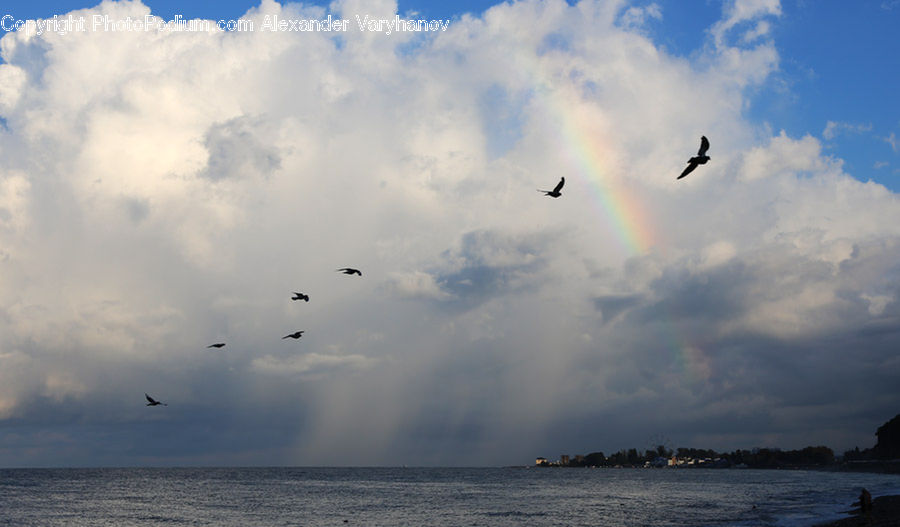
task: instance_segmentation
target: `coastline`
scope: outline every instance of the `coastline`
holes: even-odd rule
[[[815,525],[818,527],[855,527],[859,526],[872,527],[900,527],[900,495],[888,495],[875,498],[872,502],[872,510],[869,514],[865,515],[857,508],[848,511],[853,514],[853,516],[834,521]]]

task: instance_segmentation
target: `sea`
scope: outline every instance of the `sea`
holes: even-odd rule
[[[184,468],[0,469],[0,525],[25,526],[448,526],[590,526],[691,527],[714,526],[808,526],[845,516],[864,486],[874,496],[900,493],[900,475],[792,470],[711,469],[519,468],[401,468]]]

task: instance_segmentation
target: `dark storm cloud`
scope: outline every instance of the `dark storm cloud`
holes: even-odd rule
[[[497,296],[508,295],[527,287],[536,287],[535,276],[545,265],[543,256],[549,248],[548,237],[541,235],[514,235],[496,231],[480,230],[466,233],[462,236],[458,250],[444,252],[443,259],[453,263],[456,270],[437,274],[435,279],[441,290],[449,295],[441,303],[455,310],[471,309]]]
[[[616,373],[604,380],[610,396],[618,399],[615,408],[630,415],[654,415],[653,425],[687,445],[742,439],[745,446],[775,444],[804,446],[802,428],[823,444],[847,446],[850,437],[865,438],[848,427],[878,422],[878,418],[896,411],[892,387],[900,371],[895,351],[900,344],[897,275],[895,243],[862,243],[852,247],[838,263],[829,263],[818,254],[798,251],[795,245],[778,242],[733,257],[720,264],[702,265],[692,259],[669,265],[642,295],[606,295],[594,298],[594,306],[602,313],[604,322],[618,315],[617,324],[608,327],[605,347],[581,357],[575,367],[604,376],[614,361]],[[622,423],[599,409],[597,420],[612,419]],[[633,431],[654,428],[633,422]],[[860,291],[860,283],[869,283],[870,292]],[[826,255],[831,248],[825,242],[819,247]]]
[[[608,323],[614,320],[618,316],[626,312],[631,308],[638,306],[642,303],[642,296],[638,295],[604,295],[594,298],[593,302],[596,308],[601,314],[604,323]]]

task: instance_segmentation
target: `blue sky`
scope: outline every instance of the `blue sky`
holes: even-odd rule
[[[896,101],[898,2],[586,0],[581,4],[525,0],[514,3],[400,2],[398,12],[453,20],[442,32],[322,32],[88,31],[75,34],[2,34],[0,100],[0,466],[117,465],[506,465],[530,463],[536,456],[649,447],[648,438],[666,436],[674,446],[725,449],[823,444],[840,449],[871,446],[874,430],[900,409],[900,265],[900,112]],[[0,16],[43,18],[80,8],[122,19],[141,16],[143,7],[130,2],[66,2],[5,2]],[[257,6],[248,2],[148,2],[159,17],[234,19]],[[373,10],[392,19],[395,7],[389,0],[343,0],[334,7],[346,19]],[[703,134],[711,140],[710,162],[676,181]],[[262,2],[256,17],[304,15],[297,5]],[[540,195],[562,178],[566,183],[558,200]],[[334,273],[344,266],[362,269],[362,278]],[[145,391],[169,407],[144,407]],[[290,301],[293,290],[310,294],[310,303]],[[299,341],[280,337],[305,330]]]

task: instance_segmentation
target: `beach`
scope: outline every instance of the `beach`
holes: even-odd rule
[[[867,515],[861,514],[858,508],[852,510],[854,516],[832,522],[821,524],[817,527],[855,527],[859,526],[874,527],[900,527],[900,496],[895,495],[876,497],[872,502],[872,511]]]

